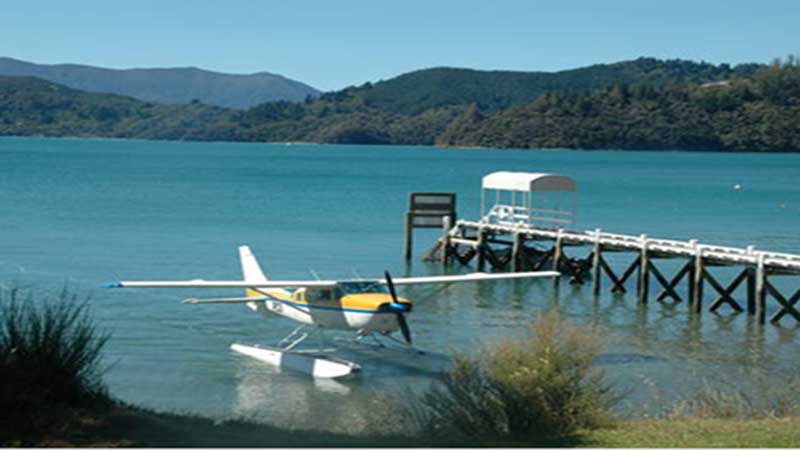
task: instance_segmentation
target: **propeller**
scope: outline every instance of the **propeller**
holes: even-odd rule
[[[393,282],[387,269],[385,273],[386,282],[392,298],[392,302],[390,306],[395,312],[401,332],[406,342],[410,345],[412,344],[411,334],[404,313],[410,310],[409,305],[399,302]]]

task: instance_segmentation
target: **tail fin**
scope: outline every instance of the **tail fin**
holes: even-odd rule
[[[240,261],[243,274],[244,281],[253,282],[261,282],[268,281],[268,279],[263,272],[257,260],[248,246],[243,245],[238,248],[240,257]]]

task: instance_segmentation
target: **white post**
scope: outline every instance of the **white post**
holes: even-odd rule
[[[755,309],[757,322],[762,324],[765,323],[766,307],[766,296],[765,285],[766,281],[765,262],[765,254],[759,253],[757,259],[755,287],[755,298],[756,296]]]
[[[527,220],[527,224],[530,225],[531,223],[531,192],[527,190],[526,195],[526,202]]]
[[[694,288],[693,277],[694,275],[692,271],[690,271],[686,278],[687,278],[687,292],[690,305],[693,301],[694,297]],[[691,257],[693,261],[697,251],[698,239],[692,239],[688,241],[688,243],[692,249],[692,255]],[[694,260],[693,265],[694,267]]]
[[[692,292],[691,307],[692,312],[697,313],[701,312],[702,308],[703,292],[703,266],[704,262],[703,257],[704,247],[698,245],[697,240],[692,240],[695,253],[694,257],[693,274],[692,280],[693,286]]]

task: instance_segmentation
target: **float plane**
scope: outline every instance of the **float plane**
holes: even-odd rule
[[[412,346],[412,338],[406,317],[414,308],[411,300],[397,296],[395,286],[546,277],[558,276],[560,272],[548,271],[505,273],[475,273],[458,275],[394,278],[386,270],[382,279],[346,280],[295,280],[279,281],[268,279],[248,246],[239,246],[239,253],[243,280],[215,281],[199,279],[184,281],[112,281],[101,286],[111,288],[242,288],[246,291],[243,297],[201,299],[193,298],[184,300],[183,304],[244,304],[255,312],[265,315],[279,315],[301,324],[274,347],[266,347],[232,344],[230,349],[276,366],[289,368],[323,378],[336,378],[350,375],[360,371],[361,367],[353,362],[324,355],[323,351],[296,350],[297,345],[309,337],[326,329],[351,331],[356,334],[354,342],[360,342],[369,336],[376,348],[386,348],[382,337],[400,343],[401,348],[411,353],[424,354]],[[399,331],[403,338],[402,342],[391,335]]]

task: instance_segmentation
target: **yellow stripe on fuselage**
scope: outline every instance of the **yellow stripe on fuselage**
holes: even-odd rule
[[[378,311],[381,305],[391,303],[392,299],[391,295],[383,293],[362,293],[346,295],[339,298],[333,301],[329,300],[315,300],[310,302],[296,298],[289,291],[273,289],[264,292],[254,289],[247,289],[245,294],[249,297],[261,297],[268,296],[280,300],[302,305],[322,306],[330,308],[337,308],[368,311]],[[398,303],[412,304],[410,300],[398,297]]]
[[[378,310],[380,305],[393,302],[391,295],[383,293],[360,293],[358,294],[352,294],[341,297],[338,301],[339,305],[343,308],[353,309]],[[411,304],[410,300],[403,298],[398,298],[398,303],[406,303]]]

